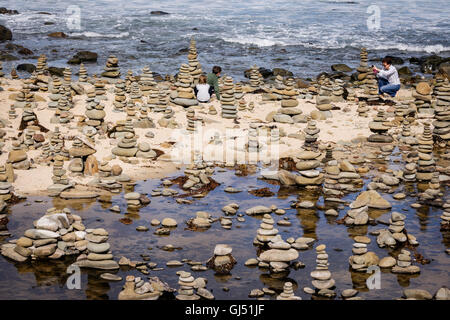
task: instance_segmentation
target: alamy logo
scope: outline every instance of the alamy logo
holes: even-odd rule
[[[380,29],[381,25],[380,23],[381,13],[380,7],[377,5],[372,5],[367,8],[367,9],[366,13],[371,15],[367,18],[367,27],[369,31],[377,31]]]
[[[79,267],[75,265],[72,265],[68,267],[66,273],[71,274],[68,278],[66,282],[66,285],[69,290],[76,289],[81,289],[81,274],[80,267]]]
[[[366,280],[366,284],[367,286],[370,290],[377,289],[381,289],[381,275],[380,268],[377,266],[371,266],[367,268],[367,273],[370,273],[375,272]]]
[[[79,6],[71,5],[66,10],[66,14],[68,15],[66,25],[69,30],[81,30],[81,10]]]

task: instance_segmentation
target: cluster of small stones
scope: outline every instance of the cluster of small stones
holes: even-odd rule
[[[427,82],[420,82],[415,86],[415,90],[413,91],[414,103],[416,105],[418,116],[422,118],[425,117],[429,117],[433,115],[435,111],[431,104],[432,100],[431,92],[432,90],[430,86]]]
[[[450,135],[450,85],[448,79],[444,79],[440,77],[436,78],[436,83],[434,87],[434,91],[436,96],[435,117],[435,121],[433,123],[434,128],[433,131],[433,135],[445,142],[447,146],[449,145]]]
[[[214,270],[218,274],[229,274],[234,265],[237,263],[236,259],[232,255],[232,250],[231,246],[224,244],[216,244],[214,251],[214,255],[207,261],[206,266]]]
[[[180,68],[179,72],[177,76],[177,82],[175,83],[176,91],[172,91],[170,95],[170,101],[175,104],[186,107],[198,105],[198,100],[196,99],[194,91],[192,87],[193,83],[193,79],[190,73],[190,67],[186,64],[182,64]]]
[[[424,127],[423,134],[419,137],[418,142],[419,143],[418,148],[419,158],[417,162],[417,168],[416,179],[419,181],[431,181],[433,174],[436,170],[435,162],[433,158],[433,141],[431,129],[429,123],[424,123]]]
[[[192,166],[184,171],[186,177],[188,177],[187,181],[183,184],[182,188],[185,190],[195,191],[211,183],[209,177],[214,173],[214,169],[212,167],[208,167],[202,164],[198,164]],[[193,160],[196,161],[196,159]]]
[[[295,296],[292,283],[290,282],[285,282],[283,286],[283,292],[279,295],[277,296],[277,300],[301,300],[301,297]]]
[[[188,58],[189,72],[193,79],[192,87],[193,85],[193,87],[198,84],[198,82],[199,78],[202,73],[201,65],[198,61],[198,56],[196,46],[196,42],[194,38],[191,38],[190,43],[188,54]]]
[[[106,63],[104,70],[101,75],[102,77],[113,78],[119,78],[121,74],[120,69],[118,63],[118,58],[113,55],[110,55],[107,60]]]
[[[294,78],[288,78],[284,89],[279,91],[281,94],[281,107],[273,117],[273,122],[286,123],[291,123],[298,122],[297,118],[302,114],[302,110],[297,107],[299,103],[297,99],[298,93],[294,87]]]
[[[79,72],[79,76],[78,81],[81,83],[87,83],[88,81],[88,73],[83,63],[81,63],[80,66]]]
[[[357,113],[358,111],[358,116],[367,118],[368,117],[369,107],[368,107],[366,102],[364,101],[359,101],[358,104]]]
[[[160,286],[161,281],[154,276],[150,281],[146,282],[139,277],[130,275],[126,277],[126,281],[123,287],[123,290],[119,293],[118,300],[157,300],[163,293],[165,287],[169,286],[163,282]]]
[[[223,118],[230,119],[236,119],[237,117],[237,110],[234,93],[234,87],[233,80],[231,77],[227,76],[228,77],[225,77],[223,86],[221,90],[221,97],[220,101],[221,101],[222,114],[221,114]]]
[[[406,233],[404,220],[406,219],[406,216],[400,213],[396,212],[392,212],[391,217],[389,221],[390,224],[388,229],[383,229],[379,230],[379,233],[377,238],[377,242],[380,247],[387,247],[385,246],[393,247],[407,243],[414,245],[419,245],[414,236]]]
[[[373,131],[373,134],[368,137],[368,141],[370,142],[379,143],[389,143],[393,142],[393,137],[387,133],[390,128],[383,123],[387,120],[386,119],[385,113],[383,109],[380,109],[375,117],[372,122],[369,123],[369,128],[372,133]]]
[[[411,254],[408,250],[402,249],[400,253],[397,258],[396,265],[392,267],[391,271],[393,272],[391,273],[407,274],[411,274],[420,273],[420,267],[411,265],[411,260],[412,262]]]
[[[328,255],[326,252],[326,246],[323,244],[316,246],[316,250],[317,256],[316,261],[317,265],[315,270],[310,274],[313,279],[312,284],[314,286],[315,290],[314,294],[325,297],[334,297],[335,293],[333,289],[335,285],[335,280],[331,278],[331,273],[328,269],[329,264],[328,261]]]

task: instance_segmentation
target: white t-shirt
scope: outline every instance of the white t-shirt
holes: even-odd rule
[[[209,101],[210,97],[209,91],[210,85],[208,84],[197,84],[196,87],[197,91],[198,89],[197,96],[197,100],[200,101]]]

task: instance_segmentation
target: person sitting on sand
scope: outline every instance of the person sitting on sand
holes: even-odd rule
[[[207,84],[209,84],[214,90],[217,100],[220,100],[220,96],[218,79],[222,70],[220,66],[214,66],[212,69],[212,73],[209,73],[207,76]]]
[[[383,71],[373,66],[373,72],[377,75],[378,79],[379,94],[383,97],[383,94],[388,94],[392,97],[395,97],[396,93],[400,90],[400,81],[398,73],[396,68],[392,64],[392,60],[389,56],[382,59]]]
[[[207,78],[204,74],[199,77],[199,82],[194,89],[197,99],[200,103],[205,103],[209,102],[210,99],[213,92],[213,87],[206,83],[207,82]]]

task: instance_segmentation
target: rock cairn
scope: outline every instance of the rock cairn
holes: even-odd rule
[[[190,67],[186,64],[182,64],[180,68],[179,72],[177,76],[177,82],[175,83],[176,91],[172,91],[170,95],[170,101],[175,104],[180,106],[187,107],[191,106],[198,105],[198,100],[196,99],[194,91],[192,87],[193,79],[190,73]]]
[[[186,128],[189,132],[193,132],[196,130],[196,126],[197,126],[201,125],[202,121],[202,119],[197,117],[196,118],[195,111],[192,107],[188,109],[186,113],[187,123],[187,128]]]
[[[302,186],[315,185],[321,185],[324,180],[324,174],[315,169],[319,167],[321,163],[317,160],[322,154],[319,152],[303,150],[296,156],[296,167],[300,175],[295,177],[295,183]]]
[[[274,122],[287,123],[294,123],[297,115],[301,115],[302,111],[298,106],[298,102],[297,98],[298,94],[294,87],[294,82],[293,78],[288,78],[286,81],[285,89],[279,91],[282,94],[281,107],[273,117]]]
[[[198,84],[198,82],[199,78],[202,73],[201,65],[198,61],[198,56],[196,46],[196,42],[193,36],[190,40],[190,44],[188,54],[188,58],[189,72],[193,79],[192,85],[193,87]]]
[[[303,148],[308,149],[317,149],[316,142],[319,136],[320,129],[316,127],[316,122],[311,120],[312,119],[308,119],[307,126],[304,130],[305,136],[305,143],[303,147]]]
[[[378,100],[378,86],[376,78],[371,69],[368,65],[368,53],[366,48],[361,48],[360,55],[360,65],[357,69],[358,73],[358,81],[359,87],[363,89],[365,93],[361,97],[365,98],[370,104]]]
[[[226,78],[225,76],[224,84],[221,90],[221,99],[220,99],[222,111],[222,117],[228,119],[236,119],[237,117],[237,109],[235,101],[234,92],[234,87],[233,80],[231,77],[227,76]]]
[[[123,138],[121,138],[121,139],[116,147],[112,149],[112,153],[117,156],[130,157],[134,157],[138,151],[136,138],[135,138],[134,134],[127,132]]]
[[[151,277],[150,281],[146,282],[139,277],[129,275],[126,277],[126,281],[123,287],[123,290],[119,293],[118,300],[156,300],[164,293],[162,292],[165,288],[169,288],[167,284],[163,283],[156,277]]]
[[[389,143],[393,142],[393,140],[392,136],[388,135],[387,133],[390,128],[383,123],[387,120],[386,119],[385,114],[383,109],[380,109],[377,114],[374,118],[373,121],[369,123],[369,128],[372,133],[373,131],[373,134],[368,137],[368,141],[370,142],[381,143]]]
[[[440,77],[436,79],[436,84],[434,90],[436,97],[435,116],[435,120],[433,123],[434,128],[433,131],[433,135],[437,138],[449,145],[450,135],[450,85],[448,79],[443,79]]]
[[[120,69],[118,63],[118,59],[115,55],[110,55],[107,60],[106,63],[104,70],[101,75],[102,77],[113,78],[119,78],[121,74]]]
[[[104,110],[105,106],[99,102],[96,98],[92,98],[94,97],[88,95],[88,99],[86,99],[90,101],[86,104],[86,109],[85,114],[88,119],[84,122],[89,126],[95,127],[98,130],[103,123],[106,116],[106,112]]]
[[[234,91],[234,96],[236,100],[243,98],[244,94],[243,92],[242,83],[239,82],[235,84]]]
[[[293,286],[291,282],[285,282],[283,286],[283,292],[279,295],[277,296],[277,300],[302,300],[301,297],[295,296],[294,293]]]
[[[142,103],[142,93],[139,86],[138,82],[132,82],[131,85],[131,90],[129,96],[129,102],[136,103]]]
[[[368,116],[369,109],[366,102],[364,101],[359,101],[357,111],[359,116],[367,118]]]
[[[284,272],[288,270],[290,263],[295,260],[299,257],[298,250],[291,248],[290,244],[282,240],[281,236],[277,235],[268,242],[269,250],[264,251],[260,254],[259,259],[261,262],[268,263],[270,267],[270,271],[274,273]]]
[[[0,78],[3,78],[5,74],[4,75],[3,68],[3,62],[0,62]]]
[[[431,103],[432,98],[431,93],[432,90],[430,86],[427,82],[419,82],[416,86],[414,92],[413,90],[414,103],[416,106],[419,117],[427,117],[432,116],[435,112],[434,108],[432,108]]]
[[[250,87],[252,91],[256,91],[256,90],[260,89],[260,83],[259,70],[257,66],[255,64],[250,70]]]
[[[79,72],[79,76],[78,81],[81,83],[87,83],[88,79],[88,73],[83,63],[81,63],[80,66]]]
[[[180,289],[178,291],[178,295],[176,295],[176,299],[179,300],[199,300],[200,296],[194,293],[195,280],[191,273],[182,271],[179,274],[179,279],[178,284],[180,285]]]
[[[50,102],[48,103],[48,107],[52,109],[57,108],[59,99],[61,98],[60,88],[62,84],[62,83],[59,77],[55,76],[53,76],[52,79],[52,86],[51,93],[49,96]]]
[[[94,82],[95,92],[96,99],[100,101],[101,100],[107,100],[106,94],[106,90],[105,83],[99,79]]]
[[[329,118],[329,114],[327,111],[331,110],[332,108],[333,90],[332,84],[328,78],[324,78],[321,85],[318,93],[316,97],[316,108],[324,114],[325,118]]]
[[[35,71],[37,75],[45,75],[48,73],[47,56],[46,58],[45,54],[41,54],[38,59],[37,62]]]
[[[316,246],[316,252],[317,256],[316,261],[317,265],[315,270],[310,274],[313,279],[312,284],[315,288],[316,294],[320,296],[331,297],[335,296],[334,290],[331,289],[335,287],[335,281],[332,277],[331,273],[328,269],[329,264],[328,261],[328,255],[326,252],[326,246],[323,244]]]
[[[433,174],[436,170],[435,162],[433,158],[433,140],[430,125],[429,123],[424,123],[424,127],[423,134],[419,137],[418,142],[419,143],[418,148],[419,158],[417,162],[418,166],[417,168],[416,179],[419,181],[431,181]]]
[[[143,95],[147,96],[152,92],[156,85],[156,83],[153,77],[153,74],[150,69],[149,66],[145,66],[142,71],[142,73],[138,82],[141,91]]]
[[[113,112],[121,112],[123,111],[126,104],[125,86],[125,82],[121,79],[120,80],[119,78],[115,84],[114,94],[115,93],[113,105]]]
[[[396,265],[392,267],[391,272],[394,273],[407,274],[411,274],[420,273],[420,267],[411,265],[411,260],[412,262],[411,254],[408,250],[402,249],[400,254],[398,255]]]
[[[53,168],[53,176],[52,178],[53,184],[47,188],[51,196],[57,196],[63,191],[73,186],[69,181],[68,177],[65,175],[67,171],[63,168],[64,164],[64,157],[61,155],[57,155],[54,157]]]
[[[441,221],[441,230],[445,230],[446,231],[450,230],[450,200],[447,200],[443,207],[444,207],[444,210],[441,216],[440,215]]]
[[[404,220],[406,219],[406,216],[400,213],[396,212],[392,212],[391,217],[389,221],[390,224],[388,229],[384,229],[380,230],[377,238],[377,242],[380,248],[385,246],[394,247],[398,244],[403,244],[407,242],[407,241],[411,244],[416,245],[417,243],[413,237],[409,235],[406,235],[405,224]]]
[[[355,243],[353,245],[352,251],[353,255],[349,259],[349,263],[351,268],[356,271],[362,272],[366,272],[368,267],[374,265],[378,265],[379,260],[375,253],[368,251],[367,246],[371,241],[369,237],[363,236],[356,236],[354,239]]]
[[[233,249],[229,245],[223,244],[216,244],[214,251],[214,255],[207,261],[206,266],[214,270],[218,274],[229,274],[234,265],[238,262],[236,260],[231,254]]]
[[[259,229],[257,229],[257,235],[254,241],[254,244],[259,245],[264,245],[268,243],[278,234],[278,230],[274,228],[274,223],[275,223],[270,214],[264,214],[262,221],[260,225]]]

